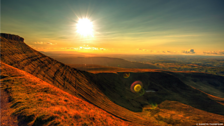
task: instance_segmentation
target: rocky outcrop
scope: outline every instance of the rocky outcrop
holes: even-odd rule
[[[0,36],[4,37],[4,38],[16,41],[19,41],[24,42],[24,38],[21,37],[17,35],[10,34],[4,33],[0,33]]]

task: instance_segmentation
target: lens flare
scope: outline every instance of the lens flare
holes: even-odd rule
[[[133,93],[137,93],[141,91],[143,89],[143,85],[141,81],[137,81],[133,82],[130,88],[130,89]]]
[[[130,77],[130,73],[128,72],[126,73],[124,73],[123,76],[125,78],[129,78]]]
[[[158,109],[158,104],[156,103],[151,103],[149,108],[155,110],[157,107]]]
[[[138,93],[138,97],[139,97],[145,94],[145,91],[143,87]]]
[[[137,92],[139,92],[142,88],[143,87],[139,84],[136,84],[134,87],[134,91]]]

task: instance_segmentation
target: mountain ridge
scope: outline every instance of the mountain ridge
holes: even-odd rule
[[[98,88],[98,87],[87,79],[89,74],[89,73],[72,68],[68,66],[42,54],[29,47],[27,44],[23,43],[18,44],[18,41],[13,40],[4,38],[4,36],[1,36],[1,60],[5,63],[25,71],[57,87],[62,89],[67,92],[80,98],[84,98],[90,102],[104,110],[125,120],[133,122],[146,123],[150,123],[150,121],[140,117],[135,113],[128,110],[117,105],[108,99]],[[113,106],[114,109],[108,109],[108,106]],[[125,113],[121,113],[117,110],[123,111]],[[130,114],[124,114],[128,112]],[[82,74],[85,73],[86,75]]]
[[[24,42],[24,38],[21,37],[17,35],[5,33],[0,33],[0,36],[2,36],[7,39],[18,41]]]
[[[153,65],[146,64],[135,62],[131,62],[124,59],[119,58],[105,57],[79,57],[69,56],[65,57],[53,56],[53,58],[65,64],[88,64],[86,65],[92,64],[106,66],[112,67],[129,68],[147,69],[161,69]]]
[[[188,123],[194,124],[198,121],[214,120],[215,119],[206,115],[212,115],[216,117],[223,117],[224,113],[224,107],[220,102],[224,102],[223,100],[217,101],[199,90],[192,87],[181,79],[179,75],[175,75],[176,73],[164,71],[152,71],[144,73],[130,72],[130,78],[123,78],[123,72],[111,73],[102,73],[94,74],[76,69],[57,61],[38,52],[19,40],[20,43],[18,45],[18,39],[8,39],[1,35],[1,61],[7,64],[31,74],[75,96],[83,99],[117,117],[135,124],[147,125],[151,124],[153,125],[164,124],[164,122],[168,125],[173,124],[181,125],[188,122]],[[138,96],[130,91],[130,84],[137,80],[144,82],[144,88],[149,89],[155,89],[158,91],[153,94],[146,94],[142,96]],[[223,86],[223,77],[221,76],[219,81],[213,84],[219,84],[221,90]],[[147,108],[151,104],[158,104],[158,108],[154,110]],[[190,114],[186,109],[186,106],[192,110]],[[205,118],[199,118],[197,114]],[[179,113],[179,111],[183,112],[184,114]],[[203,73],[199,76],[203,77]],[[185,75],[181,77],[185,79]],[[188,116],[188,120],[184,118]],[[214,77],[209,80],[212,81]],[[175,106],[178,108],[171,108]],[[198,114],[202,112],[203,115]],[[221,118],[218,120],[222,122]]]
[[[105,125],[124,125],[122,126],[132,125],[131,123],[118,118],[95,106],[60,89],[32,75],[26,72],[13,67],[1,61],[0,63],[1,67],[1,83],[5,83],[1,85],[1,102],[2,103],[1,108],[5,109],[1,111],[1,126],[10,125],[17,126],[17,122],[19,125],[59,125],[57,124],[64,125],[98,125],[100,126]],[[8,97],[8,99],[2,99]],[[18,120],[15,120],[17,116]],[[11,114],[12,116],[7,116]],[[61,118],[66,117],[68,118]]]

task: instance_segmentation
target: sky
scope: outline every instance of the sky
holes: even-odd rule
[[[224,0],[188,0],[184,1],[176,0],[98,0],[1,0],[1,32],[15,34],[24,38],[26,44],[39,51],[69,51],[89,53],[120,54],[165,54],[169,55],[173,54],[190,55],[224,55]],[[93,36],[82,36],[77,31],[77,24],[79,19],[87,18],[92,22],[93,30]]]

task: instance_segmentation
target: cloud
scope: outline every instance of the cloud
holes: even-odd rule
[[[224,55],[224,50],[220,50],[222,51],[205,51],[202,53],[207,54],[220,55]]]
[[[44,44],[44,42],[34,42],[34,44]]]
[[[196,54],[195,53],[194,49],[190,49],[186,51],[182,51],[182,53],[192,54]]]
[[[181,53],[178,51],[172,51],[168,50],[162,51],[164,50],[160,51],[162,50],[158,51],[155,52],[160,53],[172,54]]]
[[[224,55],[224,51],[219,51],[219,54]]]
[[[46,42],[48,43],[46,44],[52,45],[56,45],[57,43]]]
[[[101,50],[101,51],[105,51],[106,50],[105,48],[90,47],[90,46],[80,46],[80,47],[66,47],[66,48],[63,48],[63,49],[71,49],[72,50],[74,49],[74,50],[80,50],[81,51],[81,50]],[[61,48],[62,49],[62,48]]]
[[[56,45],[58,43],[45,42],[34,42],[34,44],[43,45],[43,44],[52,45]]]
[[[94,50],[98,50],[98,48],[94,47],[91,48]]]
[[[75,47],[66,47],[66,48],[63,48],[63,49],[74,49],[74,50],[78,50],[78,48],[75,48]],[[61,49],[62,49],[62,48]]]
[[[213,51],[207,51],[202,53],[206,54],[217,54],[217,52]]]
[[[100,48],[101,51],[104,51],[106,49],[104,48]]]
[[[103,51],[104,49],[105,51],[105,48],[101,48],[86,46],[88,47],[84,46],[82,46],[77,49],[82,50],[99,50],[99,49]]]
[[[175,54],[180,53],[180,51],[176,51],[164,50],[152,50],[140,48],[137,48],[136,50],[144,52],[142,51],[144,51],[148,53],[157,53],[170,54]]]
[[[137,50],[142,51],[148,51],[150,50],[139,48],[137,48]]]

